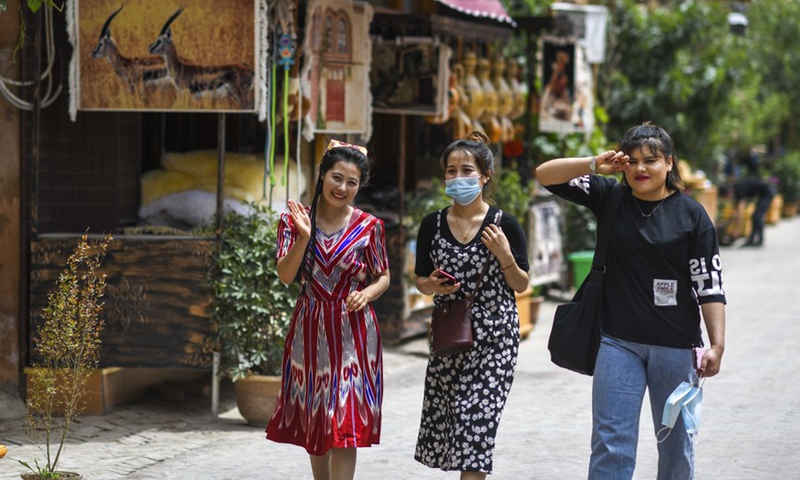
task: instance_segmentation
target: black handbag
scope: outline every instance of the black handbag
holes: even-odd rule
[[[471,311],[475,295],[479,290],[489,266],[491,257],[486,260],[476,283],[476,292],[462,299],[443,302],[435,306],[432,313],[431,330],[431,355],[436,356],[447,356],[471,349],[474,345],[471,316]],[[498,223],[502,215],[502,209],[496,213],[493,223]]]
[[[552,363],[564,368],[586,375],[593,376],[600,340],[600,332],[602,324],[602,292],[609,238],[624,191],[620,183],[612,188],[609,200],[604,209],[603,218],[598,227],[597,242],[591,270],[571,301],[557,307],[548,343]]]

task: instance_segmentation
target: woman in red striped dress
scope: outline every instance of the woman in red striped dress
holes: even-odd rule
[[[352,206],[355,195],[369,179],[369,163],[365,148],[332,140],[321,162],[311,208],[289,199],[287,213],[282,214],[278,230],[277,270],[282,282],[299,281],[303,286],[295,308],[284,352],[282,385],[275,411],[266,429],[268,439],[304,447],[309,452],[314,479],[352,479],[355,471],[356,447],[366,447],[379,443],[383,389],[382,352],[377,320],[370,304],[388,288],[390,280],[382,221]]]

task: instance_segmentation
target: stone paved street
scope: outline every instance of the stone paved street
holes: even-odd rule
[[[776,480],[800,478],[800,364],[797,353],[800,336],[800,250],[800,217],[768,227],[764,248],[724,248],[722,255],[728,306],[727,348],[720,375],[705,383],[701,432],[697,450],[697,479]],[[209,422],[209,397],[194,397],[182,403],[148,398],[119,408],[107,415],[82,417],[64,452],[62,468],[81,472],[86,480],[125,479],[312,479],[306,455],[300,448],[265,442],[262,429],[246,426],[236,410],[229,389],[223,390],[222,417],[215,423]],[[591,379],[552,366],[545,345],[556,302],[548,301],[543,305],[538,326],[522,344],[516,378],[497,439],[493,479],[523,479],[558,480],[585,478],[589,453]],[[382,445],[360,451],[356,478],[361,480],[430,479],[456,479],[458,474],[433,471],[413,461],[426,358],[424,340],[417,340],[385,351],[386,383]],[[0,461],[0,480],[18,479],[21,468],[16,459],[32,460],[38,451],[26,443],[20,421],[0,423],[0,443],[9,446],[9,454]],[[644,410],[636,479],[655,479],[656,453],[649,411]]]

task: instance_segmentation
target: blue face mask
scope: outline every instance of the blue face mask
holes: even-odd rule
[[[461,205],[466,206],[473,202],[481,192],[480,177],[459,177],[444,181],[446,182],[445,194],[452,198]]]
[[[676,424],[679,415],[682,416],[687,433],[694,435],[699,433],[699,426],[701,413],[702,397],[702,384],[697,378],[694,382],[682,382],[666,400],[662,417],[662,424],[664,427],[658,432],[657,437],[659,442],[664,441]],[[664,430],[668,430],[667,435],[662,438],[658,435]]]

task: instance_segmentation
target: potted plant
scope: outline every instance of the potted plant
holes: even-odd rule
[[[444,181],[433,176],[430,180],[430,187],[416,190],[408,194],[403,222],[408,238],[416,239],[419,227],[424,217],[428,214],[446,207],[452,205],[452,199],[445,194],[445,185]]]
[[[66,268],[59,277],[56,288],[48,294],[48,304],[42,315],[42,323],[38,325],[33,351],[33,368],[30,372],[26,406],[26,433],[38,446],[44,457],[44,463],[34,460],[34,465],[20,461],[30,472],[21,474],[23,479],[81,479],[78,473],[58,471],[58,465],[71,425],[86,406],[84,395],[87,379],[98,364],[101,332],[103,327],[101,316],[103,305],[101,301],[106,285],[106,277],[98,271],[112,236],[107,235],[91,243],[85,234],[68,260]]]
[[[532,330],[537,323],[540,307],[545,298],[545,285],[536,285],[532,287],[532,291],[530,295],[530,317],[529,315],[530,330]]]
[[[800,202],[800,151],[793,151],[783,156],[776,159],[772,166],[772,175],[778,179],[778,193],[782,195],[783,199],[783,217],[790,217],[797,216],[798,206]]]
[[[265,207],[250,203],[252,214],[246,215],[231,210],[224,214],[220,248],[212,257],[209,279],[213,292],[210,308],[214,343],[221,353],[221,372],[234,380],[238,410],[249,424],[265,427],[272,413],[279,388],[283,351],[296,299],[299,292],[296,284],[286,285],[280,281],[275,267],[278,214]]]
[[[528,210],[531,199],[531,190],[530,186],[523,182],[518,172],[510,169],[503,169],[496,177],[498,182],[493,193],[493,200],[496,205],[503,210],[514,216],[525,230],[527,222]]]
[[[419,228],[425,216],[433,212],[452,205],[452,199],[445,194],[445,182],[437,177],[430,177],[430,184],[409,193],[406,197],[403,224],[408,251],[412,254],[405,258],[404,282],[408,287],[407,304],[411,310],[426,309],[432,308],[433,302],[432,296],[422,295],[415,286],[414,263],[414,256],[416,252],[416,242]]]

